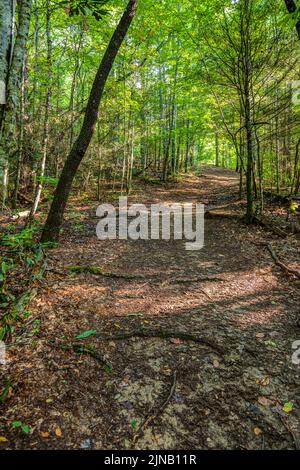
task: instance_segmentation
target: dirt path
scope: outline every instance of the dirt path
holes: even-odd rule
[[[299,281],[287,279],[275,265],[261,242],[274,241],[274,236],[256,227],[245,227],[237,219],[207,219],[205,230],[205,247],[200,251],[185,251],[183,241],[99,242],[95,235],[95,207],[90,203],[79,212],[70,206],[61,248],[51,252],[47,277],[32,305],[32,316],[9,350],[9,374],[13,383],[12,396],[4,406],[0,434],[5,434],[9,442],[0,445],[6,448],[20,448],[164,449],[292,449],[300,446],[300,366],[292,365],[292,342],[300,338],[299,317]],[[148,186],[139,196],[131,197],[131,202],[203,202],[210,207],[236,200],[238,183],[235,173],[223,170],[206,169],[202,177],[189,177],[172,187]],[[82,341],[91,345],[112,364],[112,372],[91,355],[82,355],[68,349],[74,342],[75,336],[87,330],[95,330],[99,333]],[[144,277],[133,279],[105,277],[88,273],[74,274],[64,268],[70,265],[92,265],[101,267],[104,271]],[[132,338],[103,340],[100,335],[116,335],[139,330],[164,333],[167,337]],[[10,423],[16,420],[30,425],[30,433],[26,435],[11,429]],[[177,337],[176,332],[192,334],[199,342]],[[32,332],[32,319],[40,320],[39,331]],[[281,411],[286,401],[294,404],[291,412]],[[274,242],[279,250],[284,250],[284,242],[279,239]]]

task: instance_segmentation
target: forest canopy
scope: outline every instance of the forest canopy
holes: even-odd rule
[[[247,450],[288,450],[300,448],[300,350],[299,327],[300,283],[300,0],[0,0],[0,449],[107,450],[108,463],[135,467],[139,462],[131,451],[157,449],[155,465],[200,463],[197,450],[234,449],[244,465]],[[130,451],[124,461],[111,450]],[[88,451],[76,455],[88,464]]]
[[[88,144],[76,176],[76,184],[85,189],[92,188],[99,193],[102,180],[110,180],[121,185],[121,191],[130,191],[133,175],[146,175],[164,180],[205,162],[236,169],[240,174],[240,195],[247,190],[247,221],[252,222],[255,213],[263,211],[263,189],[297,195],[300,184],[299,161],[299,43],[298,39],[299,9],[295,1],[262,0],[214,1],[195,2],[190,0],[153,2],[145,0],[139,5],[133,22],[108,72],[101,95],[99,112]],[[2,205],[16,208],[20,194],[32,194],[34,214],[42,200],[55,189],[67,159],[85,123],[85,113],[97,69],[124,9],[126,2],[107,0],[80,0],[55,2],[51,0],[25,0],[17,3],[5,0],[0,11],[2,46],[0,77],[3,102],[0,113]]]

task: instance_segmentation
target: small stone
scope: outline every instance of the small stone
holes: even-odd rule
[[[80,447],[82,449],[90,449],[92,445],[91,440],[89,439],[85,439],[85,440],[81,442]]]

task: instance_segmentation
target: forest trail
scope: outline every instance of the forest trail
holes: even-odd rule
[[[50,252],[47,276],[31,306],[34,319],[40,320],[40,332],[32,337],[29,323],[9,348],[9,368],[12,382],[16,381],[14,394],[4,406],[4,423],[19,420],[30,425],[30,434],[18,435],[7,426],[7,446],[11,448],[85,449],[292,449],[300,446],[300,428],[299,368],[291,363],[292,343],[300,338],[299,319],[299,281],[287,277],[274,264],[264,244],[271,240],[279,253],[284,253],[285,241],[256,226],[246,227],[238,219],[242,207],[237,204],[238,178],[233,171],[207,167],[201,176],[188,176],[171,186],[147,185],[141,192],[130,197],[129,202],[149,203],[162,202],[204,202],[209,208],[232,202],[230,209],[238,217],[206,219],[205,246],[201,251],[185,251],[183,241],[98,241],[95,234],[97,202],[76,206],[76,200],[70,203],[62,236],[61,247]],[[76,336],[88,330],[98,332],[81,341],[106,358],[112,365],[111,372],[92,354],[79,354],[72,349]],[[72,265],[91,265],[100,267],[107,276],[84,273],[72,273],[65,268]],[[122,334],[142,332],[150,337],[133,336],[121,339]],[[286,402],[292,402],[294,406],[292,413],[281,410]],[[112,277],[110,273],[117,273],[122,277]]]

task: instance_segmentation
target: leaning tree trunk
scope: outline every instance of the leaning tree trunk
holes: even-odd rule
[[[104,88],[118,52],[121,46],[136,12],[138,0],[129,0],[127,7],[113,35],[102,60],[96,75],[85,112],[84,121],[79,135],[73,146],[62,171],[50,210],[49,214],[44,227],[41,240],[44,242],[53,242],[58,241],[60,229],[62,224],[65,207],[71,190],[72,184],[78,168],[85,155],[93,135],[98,116],[98,111]]]
[[[0,160],[2,164],[2,204],[5,204],[7,196],[8,180],[9,158],[15,149],[16,145],[15,138],[16,114],[18,109],[20,85],[21,85],[24,59],[29,30],[31,13],[32,0],[22,0],[18,5],[18,30],[15,42],[10,66],[8,72],[8,77],[6,91],[6,99],[5,108],[2,115],[0,134]]]

